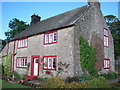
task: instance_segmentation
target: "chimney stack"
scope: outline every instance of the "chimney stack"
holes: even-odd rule
[[[36,14],[35,14],[31,16],[31,25],[32,25],[40,21],[41,17]]]
[[[100,8],[100,4],[99,0],[88,0],[88,5],[93,6],[91,5],[95,5],[99,8]]]

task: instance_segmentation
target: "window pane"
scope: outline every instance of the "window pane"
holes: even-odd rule
[[[57,40],[57,33],[55,31],[53,34],[53,42],[56,42]]]
[[[104,67],[105,69],[109,69],[110,67],[110,60],[108,59],[106,60],[104,60]]]
[[[48,36],[50,35],[46,34],[45,35],[45,43],[48,43]]]
[[[27,67],[27,59],[25,57],[25,67]]]
[[[49,34],[49,43],[52,43],[53,34],[51,34],[53,33]]]
[[[18,49],[20,46],[20,41],[18,41]]]
[[[47,58],[44,58],[44,68],[47,68],[48,67]]]
[[[25,39],[24,41],[24,45],[26,48],[27,44],[27,39]]]
[[[108,37],[106,37],[106,45],[108,48]]]
[[[104,46],[107,46],[108,48],[109,40],[108,42],[108,37],[104,36]]]
[[[51,69],[52,67],[52,60],[50,56],[48,59],[48,68]]]
[[[22,61],[21,63],[21,58],[19,58],[19,67],[21,67]]]
[[[108,30],[104,29],[104,35],[108,36]]]
[[[19,58],[17,58],[17,67],[19,67]]]
[[[19,42],[20,45],[19,45],[21,48],[21,39]]]
[[[54,58],[56,57],[52,58],[52,68],[55,69],[56,69],[56,58]]]
[[[106,37],[104,35],[104,46],[106,46]]]

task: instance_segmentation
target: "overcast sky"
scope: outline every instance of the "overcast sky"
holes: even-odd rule
[[[14,18],[18,18],[16,19],[22,20],[28,23],[29,24],[31,20],[31,15],[33,15],[35,13],[39,15],[40,17],[41,15],[42,20],[62,13],[73,9],[78,8],[87,4],[86,2],[2,2],[1,4],[0,2],[0,7],[2,3],[2,27],[0,27],[0,39],[5,39],[4,31],[5,32],[9,30],[8,25],[10,23],[8,22]],[[101,2],[101,9],[102,11],[104,16],[106,15],[110,15],[110,14],[114,15],[118,17],[118,2]],[[0,10],[1,12],[1,8]]]

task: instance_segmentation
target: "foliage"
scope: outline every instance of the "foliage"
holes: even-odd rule
[[[0,40],[0,52],[6,44],[6,41],[1,39]]]
[[[114,72],[110,72],[106,74],[101,74],[97,76],[101,76],[109,80],[109,79],[113,79],[117,78],[117,74]]]
[[[72,83],[68,83],[66,86],[66,88],[85,88],[89,85],[85,82],[82,83],[78,82],[70,82]]]
[[[119,50],[120,44],[120,22],[118,18],[115,18],[117,17],[112,15],[108,15],[104,17],[106,18],[105,19],[108,26],[112,34],[114,41],[114,46],[115,56],[116,60],[119,55],[120,57],[120,48]]]
[[[11,61],[10,63],[11,58],[11,54],[6,55],[8,56],[3,57],[3,73],[6,75],[10,75],[11,74],[10,71],[10,65]]]
[[[51,78],[44,80],[43,80],[42,84],[37,88],[58,88],[56,89],[61,88],[111,88],[111,86],[110,85],[104,77],[101,77],[95,78],[96,77],[92,78],[86,78],[90,80],[83,82],[78,82],[74,81],[69,83],[70,82],[66,82],[62,79],[58,77],[51,77]],[[90,76],[85,76],[88,77],[92,77]]]
[[[112,84],[111,83],[112,88],[116,88],[116,89],[120,90],[120,81]]]
[[[7,41],[9,41],[11,39],[17,34],[23,31],[24,30],[28,27],[29,27],[28,23],[27,25],[26,22],[23,21],[15,18],[11,20],[10,19],[9,26],[10,30],[7,32],[5,32],[6,40]]]
[[[2,67],[2,64],[0,64],[0,74],[2,74],[2,69],[3,71]]]
[[[89,74],[83,74],[79,79],[80,82],[84,82],[90,80],[94,78],[95,77]]]
[[[90,72],[88,73],[94,75],[96,73],[95,66],[95,60],[96,62],[95,57],[95,50],[90,46],[89,45],[87,41],[88,40],[86,40],[81,37],[80,38],[80,61],[82,68],[82,70],[85,72],[86,71]]]
[[[51,78],[44,80],[41,85],[40,88],[65,88],[65,83],[61,78],[57,77],[51,77]]]
[[[37,80],[42,81],[46,79],[47,78],[42,78],[38,77]]]
[[[65,82],[69,83],[74,82],[79,82],[79,80],[80,82],[79,77],[67,77],[65,81]]]
[[[88,84],[87,88],[111,88],[111,86],[110,85],[104,77],[98,77],[100,78],[95,78],[91,80],[90,80],[87,82]]]
[[[66,82],[70,83],[73,82],[84,82],[90,80],[94,78],[95,77],[89,74],[83,74],[82,76],[78,77],[68,77],[66,78]]]

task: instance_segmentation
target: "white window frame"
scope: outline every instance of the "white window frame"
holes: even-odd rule
[[[110,69],[110,59],[104,59],[104,69]]]
[[[104,29],[104,46],[108,48],[109,46],[109,31],[106,29]]]
[[[44,45],[46,45],[46,44],[53,44],[53,43],[57,43],[58,38],[57,37],[58,37],[58,34],[57,34],[58,32],[57,31],[53,31],[53,32],[46,33],[44,34]],[[54,40],[55,38],[56,40]],[[48,35],[48,36],[47,36]],[[56,38],[55,37],[56,37]]]
[[[28,46],[28,39],[26,38],[24,39],[18,40],[18,49],[21,48],[27,48]]]
[[[54,62],[57,62],[56,57],[57,56],[44,56],[43,59],[44,61],[43,66],[44,64],[43,69],[46,70],[55,70],[57,68],[53,68],[53,59],[55,58],[56,61]],[[45,64],[47,64],[47,67],[45,67]],[[45,62],[45,60],[46,60],[46,61]]]
[[[27,57],[17,57],[16,64],[16,68],[27,68]],[[25,63],[26,63],[26,64],[25,65]]]

